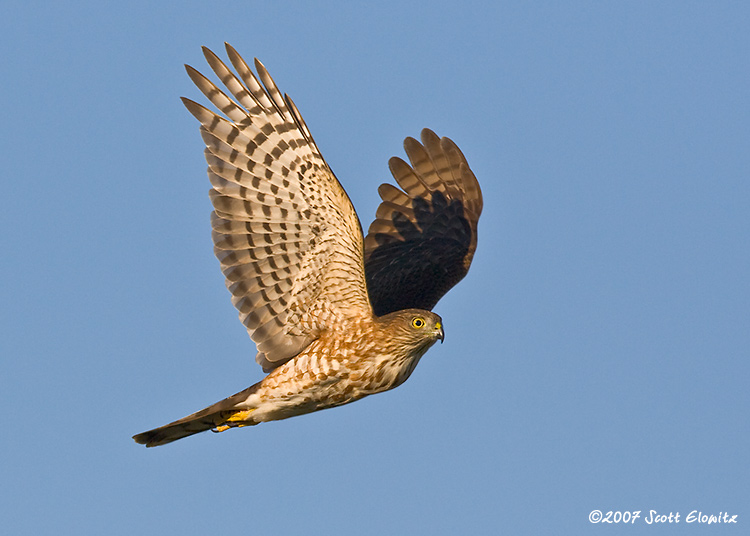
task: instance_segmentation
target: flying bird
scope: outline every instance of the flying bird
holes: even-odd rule
[[[397,387],[408,378],[425,352],[445,335],[441,318],[431,310],[442,296],[467,274],[477,243],[477,224],[483,205],[480,187],[463,154],[451,140],[424,128],[420,142],[410,137],[403,142],[410,164],[394,156],[388,164],[399,187],[384,183],[377,189],[382,199],[366,238],[351,201],[320,152],[296,106],[287,95],[283,96],[263,65],[256,59],[257,76],[233,47],[225,45],[234,72],[208,48],[202,48],[209,65],[226,89],[227,93],[190,66],[186,66],[189,77],[222,115],[184,97],[182,101],[199,122],[212,188],[209,193],[214,209],[211,220],[214,249],[240,319],[257,347],[256,360],[268,375],[251,387],[175,422],[134,436],[136,442],[152,448],[207,430],[219,431],[283,419],[341,405]]]

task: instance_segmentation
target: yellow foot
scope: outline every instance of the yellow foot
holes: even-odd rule
[[[244,423],[255,409],[248,409],[250,410],[227,411],[222,413],[223,422],[232,424],[223,424],[212,429],[215,432],[222,432],[229,429],[229,428],[250,426],[255,423]],[[226,418],[224,414],[228,414]]]

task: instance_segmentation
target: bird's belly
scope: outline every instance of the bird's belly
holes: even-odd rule
[[[264,380],[265,388],[258,391],[258,402],[252,418],[257,422],[263,422],[283,419],[354,402],[366,396],[395,388],[407,379],[417,364],[418,358],[408,361],[381,359],[372,361],[342,362],[336,371],[331,370],[328,374],[303,372],[294,374],[292,369],[275,371]]]
[[[261,422],[283,419],[346,404],[357,400],[370,393],[364,393],[346,377],[334,377],[325,381],[304,385],[300,385],[298,389],[290,390],[283,390],[275,389],[264,396],[261,396],[261,400],[253,414],[255,420]]]

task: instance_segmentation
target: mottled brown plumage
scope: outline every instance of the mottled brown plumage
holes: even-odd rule
[[[236,75],[214,54],[204,47],[205,58],[228,91],[228,95],[189,65],[188,75],[224,117],[186,98],[183,103],[200,122],[211,187],[213,241],[233,302],[258,351],[256,358],[268,375],[257,384],[203,410],[165,426],[134,436],[136,442],[155,447],[208,429],[217,431],[282,419],[352,402],[368,395],[396,387],[405,381],[428,348],[444,335],[440,317],[428,310],[467,273],[476,245],[476,229],[483,202],[478,184],[456,144],[425,129],[420,143],[409,137],[404,144],[412,166],[394,157],[389,165],[402,191],[385,183],[378,189],[383,199],[366,240],[351,202],[320,153],[304,121],[289,96],[283,96],[261,63],[256,60],[257,78],[232,46],[226,47]]]

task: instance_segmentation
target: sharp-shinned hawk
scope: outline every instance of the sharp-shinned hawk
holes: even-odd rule
[[[205,46],[204,57],[230,94],[224,92],[193,68],[186,66],[190,78],[223,115],[217,114],[188,99],[182,101],[200,123],[211,186],[213,242],[232,300],[257,349],[256,359],[268,376],[245,390],[173,423],[134,436],[135,441],[151,448],[209,429],[217,431],[291,417],[356,401],[362,397],[395,388],[408,378],[422,356],[444,334],[441,318],[430,311],[440,298],[467,273],[477,245],[477,223],[483,207],[480,187],[463,154],[451,140],[424,128],[420,142],[410,137],[403,142],[411,165],[394,156],[389,167],[400,188],[384,183],[378,190],[382,200],[366,238],[349,198],[324,159],[292,99],[280,92],[261,62],[255,61],[257,76],[230,45],[225,47],[236,74]]]

